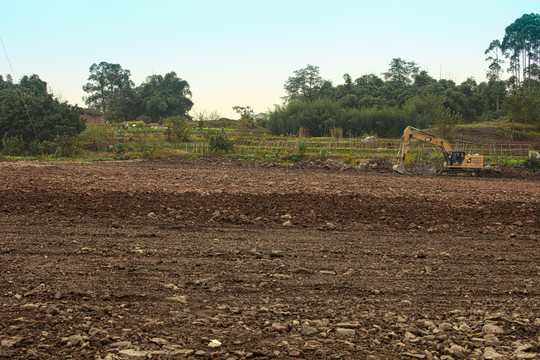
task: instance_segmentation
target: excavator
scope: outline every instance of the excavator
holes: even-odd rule
[[[436,172],[437,175],[445,175],[450,174],[475,176],[479,170],[483,169],[483,156],[466,154],[462,151],[453,150],[450,144],[446,139],[438,137],[416,128],[408,126],[405,130],[402,137],[398,154],[398,164],[393,166],[393,170],[401,174],[406,174],[404,163],[412,139],[416,139],[440,147],[444,156],[445,161],[442,169]]]

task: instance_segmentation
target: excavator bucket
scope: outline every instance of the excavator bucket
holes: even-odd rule
[[[401,163],[394,165],[393,168],[394,171],[400,174],[406,174],[406,171],[403,163]]]

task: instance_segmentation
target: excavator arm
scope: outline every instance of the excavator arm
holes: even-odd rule
[[[405,130],[402,137],[398,154],[398,164],[393,167],[396,172],[403,174],[405,174],[404,162],[411,143],[411,139],[415,139],[440,147],[442,151],[446,161],[448,161],[449,153],[453,150],[450,144],[447,140],[428,133],[419,129],[409,126]]]

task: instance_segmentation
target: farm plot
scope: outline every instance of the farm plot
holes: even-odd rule
[[[0,162],[0,358],[28,359],[85,358],[99,359],[192,358],[236,359],[341,358],[485,358],[534,358],[539,353],[540,313],[540,190],[538,176],[503,172],[496,177],[446,178],[423,176],[397,176],[383,167],[344,171],[328,167],[241,163],[206,158],[198,161],[141,161],[74,163]]]

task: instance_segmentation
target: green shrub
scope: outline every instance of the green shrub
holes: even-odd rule
[[[53,156],[56,158],[71,157],[75,156],[81,152],[81,148],[80,148],[78,143],[75,138],[67,135],[60,135],[55,138],[56,149]]]
[[[45,155],[54,154],[58,145],[54,142],[52,141],[44,140],[44,141],[40,143],[36,141],[31,142],[29,146],[30,150],[30,154],[34,155],[38,155],[45,154]]]
[[[522,167],[526,170],[530,172],[538,172],[536,171],[540,170],[540,160],[538,159],[537,159],[530,158],[524,161],[523,162]]]
[[[306,153],[308,149],[308,142],[305,140],[300,140],[299,142],[298,140],[297,149],[298,153],[303,157]]]
[[[129,151],[129,146],[125,144],[121,143],[119,143],[115,145],[114,150],[115,154],[115,158],[121,160],[125,160],[129,159],[129,156],[126,156],[125,153],[128,149]]]
[[[186,121],[184,117],[180,116],[175,116],[167,119],[164,124],[168,127],[165,133],[169,142],[187,142],[190,140],[191,132],[191,128],[190,124]]]
[[[156,149],[156,145],[154,144],[153,144],[146,147],[143,152],[143,157],[146,158],[150,158],[154,157]]]
[[[234,148],[234,144],[232,141],[228,140],[222,135],[211,136],[209,144],[209,148],[211,152],[219,152],[223,151],[223,152],[227,153],[233,150]]]
[[[300,154],[292,154],[288,156],[288,161],[293,162],[298,162],[303,160],[303,156]]]
[[[2,139],[2,154],[7,155],[16,156],[25,155],[26,147],[24,142],[22,136],[15,136],[9,137],[4,135]]]
[[[88,143],[88,146],[91,147],[97,151],[105,151],[114,140],[115,130],[112,126],[108,125],[90,125],[79,135],[79,139],[84,142]]]

